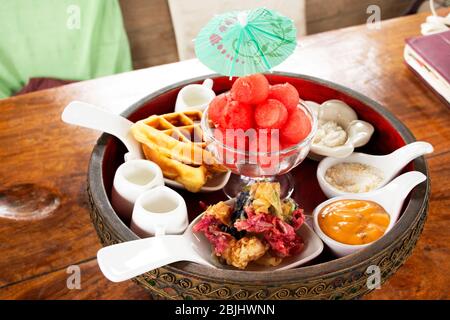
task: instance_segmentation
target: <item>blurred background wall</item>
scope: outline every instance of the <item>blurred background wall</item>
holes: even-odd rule
[[[131,48],[134,69],[178,61],[177,47],[170,9],[167,0],[120,0],[123,17]],[[381,7],[381,19],[388,19],[406,14],[411,7],[416,1],[412,0],[305,0],[306,33],[311,34],[354,25],[365,23],[368,17],[366,10],[369,5],[377,5]],[[264,6],[264,0],[260,3]],[[206,0],[209,1],[220,1],[218,0]],[[204,2],[205,0],[198,0]]]

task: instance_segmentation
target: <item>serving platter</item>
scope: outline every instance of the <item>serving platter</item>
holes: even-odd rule
[[[274,272],[258,272],[215,269],[193,263],[180,262],[148,272],[133,279],[148,290],[156,298],[161,297],[173,299],[324,299],[358,298],[372,290],[367,286],[368,266],[375,265],[380,267],[382,282],[386,281],[404,262],[411,252],[422,230],[426,217],[430,190],[429,179],[427,183],[419,185],[405,202],[402,215],[392,230],[379,240],[360,252],[337,259],[326,249],[314,260],[299,268]],[[289,82],[297,88],[302,99],[320,103],[332,99],[342,100],[355,110],[359,118],[370,123],[376,128],[369,144],[357,150],[373,154],[387,154],[415,140],[409,130],[387,110],[372,100],[345,87],[309,76],[274,72],[266,75],[271,84]],[[103,245],[108,245],[138,238],[128,227],[129,222],[121,220],[110,205],[110,193],[115,170],[122,163],[125,148],[118,139],[104,133],[99,139],[92,153],[88,177],[88,191],[91,209],[91,218]],[[187,84],[202,83],[207,77],[214,80],[214,90],[218,94],[229,90],[233,82],[228,77],[209,75],[174,84],[149,95],[126,110],[123,115],[134,122],[151,115],[173,112],[178,91]],[[307,215],[319,204],[326,199],[319,186],[316,176],[317,162],[307,159],[292,171],[296,184],[293,198],[304,208]],[[186,201],[191,220],[203,210],[200,201],[210,205],[226,198],[220,191],[194,194],[186,191],[179,191]],[[417,170],[429,176],[425,158],[419,157],[407,166],[404,171]]]

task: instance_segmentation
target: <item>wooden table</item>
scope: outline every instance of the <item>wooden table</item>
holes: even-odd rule
[[[45,187],[53,191],[60,199],[60,206],[44,219],[29,221],[0,220],[0,299],[148,299],[147,293],[132,282],[114,284],[105,279],[98,268],[95,256],[100,244],[89,219],[86,191],[86,174],[90,153],[99,133],[66,125],[59,118],[65,104],[75,99],[97,104],[117,112],[148,93],[176,81],[209,73],[197,60],[189,61],[140,70],[33,93],[0,101],[0,182],[1,194],[19,184],[30,184],[38,188]],[[277,69],[307,74],[333,81],[351,88],[373,98],[391,111],[412,130],[417,139],[432,142],[436,151],[428,157],[432,182],[432,192],[428,221],[416,249],[404,266],[380,289],[368,295],[367,299],[415,299],[450,298],[450,235],[448,231],[450,219],[450,112],[404,64],[402,56],[405,38],[419,34],[419,26],[427,15],[422,14],[382,22],[381,30],[370,30],[364,25],[306,37],[300,41],[301,45],[293,56]],[[81,289],[68,289],[66,283],[68,277],[67,268],[70,264],[81,267]]]

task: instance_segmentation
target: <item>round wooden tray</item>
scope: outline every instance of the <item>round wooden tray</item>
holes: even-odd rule
[[[411,253],[422,230],[427,215],[430,187],[428,178],[427,183],[423,183],[416,187],[405,202],[403,213],[392,230],[378,241],[360,252],[338,259],[332,256],[326,248],[322,254],[307,265],[294,269],[269,273],[244,271],[219,270],[188,262],[175,263],[146,273],[133,279],[138,283],[150,291],[155,298],[161,297],[173,299],[348,299],[360,297],[370,291],[366,283],[369,276],[366,272],[370,265],[380,266],[382,283],[388,279],[405,261]],[[272,84],[288,82],[298,88],[301,98],[321,103],[330,99],[343,100],[355,110],[360,118],[374,125],[375,132],[368,145],[359,150],[375,154],[385,154],[415,140],[409,130],[387,110],[372,100],[347,88],[319,79],[303,75],[275,72],[266,75]],[[122,221],[116,214],[110,204],[110,193],[115,170],[123,161],[124,147],[116,138],[104,133],[98,140],[91,157],[88,176],[88,191],[91,209],[91,218],[103,246],[139,238],[128,227],[128,221]],[[135,122],[152,114],[161,114],[173,111],[177,94],[182,87],[191,83],[201,83],[206,77],[201,77],[174,84],[144,98],[125,111],[123,115]],[[307,159],[292,171],[297,185],[293,196],[304,209],[306,214],[311,214],[313,208],[326,199],[319,186],[315,174],[317,162]],[[200,200],[209,204],[225,199],[225,195],[220,191],[207,194],[203,193],[195,194],[184,191],[179,191],[186,200],[190,219],[202,212],[199,204]],[[229,90],[232,84],[226,76],[210,75],[214,80],[214,90],[219,93]],[[406,167],[404,171],[417,170],[428,176],[428,171],[425,159],[420,157]]]

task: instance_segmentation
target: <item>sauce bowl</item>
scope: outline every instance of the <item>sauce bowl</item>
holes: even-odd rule
[[[167,234],[182,234],[188,226],[188,217],[186,204],[182,196],[175,191],[165,186],[161,186],[148,190],[140,195],[137,199],[133,209],[130,228],[134,233],[143,238],[155,235],[159,236]]]
[[[328,246],[336,256],[341,257],[351,254],[365,248],[374,242],[360,245],[352,245],[339,242],[326,235],[319,226],[318,218],[322,208],[331,203],[341,200],[367,200],[375,202],[383,207],[390,217],[390,221],[388,226],[385,231],[384,235],[391,230],[400,215],[402,206],[405,199],[413,188],[420,183],[426,180],[426,176],[418,171],[412,171],[401,175],[382,188],[371,192],[357,194],[345,195],[329,199],[315,208],[313,212],[313,225],[314,229],[318,235]]]

